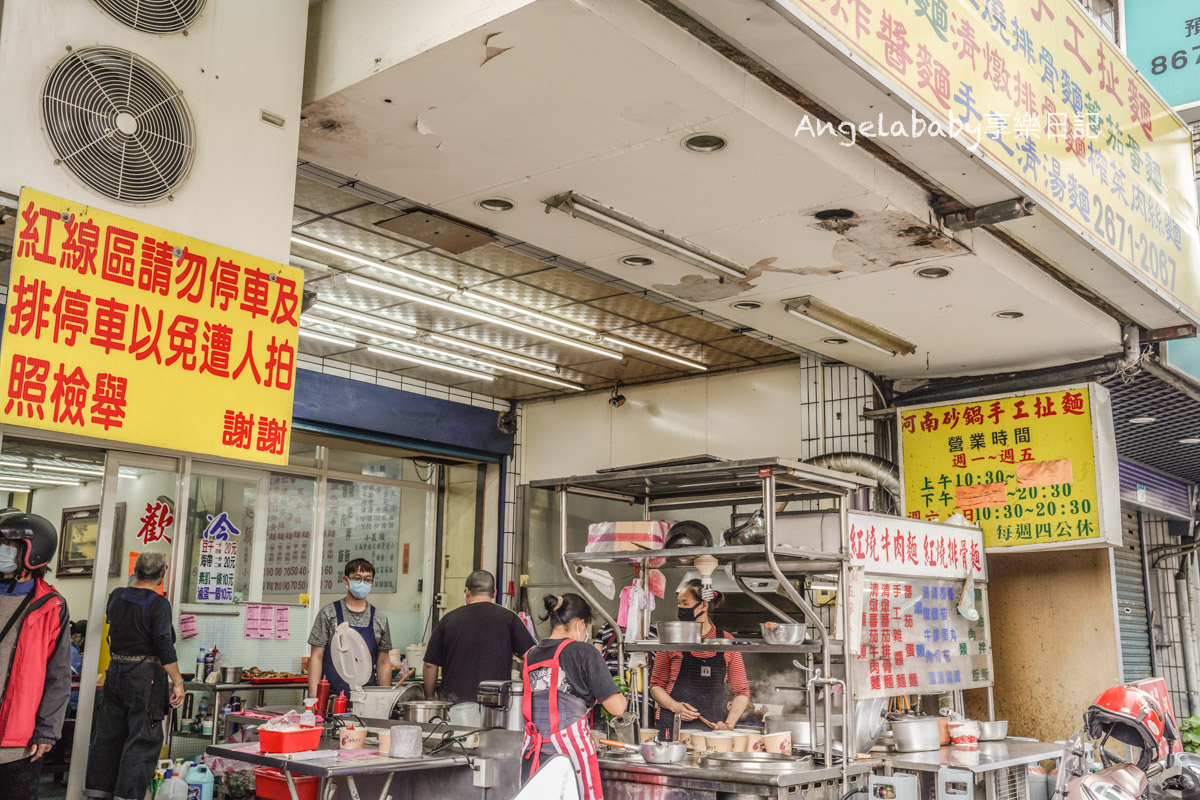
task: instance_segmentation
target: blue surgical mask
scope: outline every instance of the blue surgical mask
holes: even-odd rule
[[[0,546],[0,574],[6,574],[18,572],[18,565],[17,558],[19,554],[18,548],[12,545],[5,544]]]
[[[356,599],[363,599],[367,597],[372,588],[372,584],[361,580],[351,580],[349,583],[349,591]]]

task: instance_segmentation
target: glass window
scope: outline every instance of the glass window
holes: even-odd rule
[[[248,598],[250,593],[255,521],[259,481],[193,473],[190,488],[189,508],[185,525],[187,577],[183,595],[183,603],[231,603]]]
[[[316,478],[272,473],[269,484],[263,593],[265,599],[276,599],[277,594],[295,596],[309,593],[309,544],[314,538],[315,518]]]

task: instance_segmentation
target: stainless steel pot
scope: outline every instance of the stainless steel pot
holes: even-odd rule
[[[896,749],[900,752],[917,752],[935,750],[940,749],[940,734],[937,717],[919,718],[915,716],[892,721],[892,729]]]
[[[702,624],[698,622],[669,621],[665,622],[658,622],[656,626],[660,642],[674,644],[699,644],[702,636]]]
[[[412,701],[398,704],[400,719],[406,721],[420,723],[432,722],[434,718],[447,719],[449,710],[452,704],[448,702],[438,701]]]
[[[1006,738],[1008,725],[1008,721],[981,721],[977,723],[980,729],[979,738],[979,742],[992,741],[1000,741]]]

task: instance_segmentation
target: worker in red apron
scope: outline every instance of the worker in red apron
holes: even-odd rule
[[[662,739],[668,738],[676,715],[681,716],[681,729],[709,729],[706,719],[716,730],[731,730],[749,706],[750,696],[744,664],[740,653],[690,652],[664,652],[657,653],[651,678],[650,692],[658,707],[656,726]],[[717,629],[709,617],[721,599],[719,593],[710,601],[703,601],[701,593],[701,582],[697,579],[686,582],[678,596],[678,620],[701,622],[702,639],[729,638],[731,634]]]
[[[593,612],[588,603],[577,594],[569,593],[560,597],[546,596],[544,602],[547,613],[541,620],[551,622],[551,637],[540,642],[526,654],[523,670],[525,735],[522,752],[522,782],[527,781],[540,767],[542,758],[562,754],[572,761],[582,800],[603,800],[596,747],[590,736],[588,713],[597,703],[615,717],[625,713],[627,701],[617,687],[602,656],[590,643]]]

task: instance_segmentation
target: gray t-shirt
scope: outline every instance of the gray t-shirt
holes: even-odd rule
[[[353,612],[346,607],[344,598],[321,608],[308,638],[308,645],[326,648],[338,624],[335,605],[341,605],[343,618],[351,627],[366,627],[370,618],[372,606],[368,603],[367,608],[362,612]],[[373,627],[377,645],[377,652],[385,653],[393,649],[388,620],[386,613],[376,607]]]

